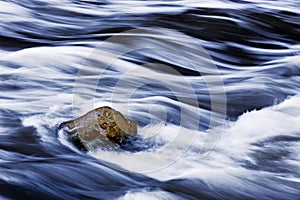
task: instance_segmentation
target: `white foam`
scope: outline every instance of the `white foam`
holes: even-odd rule
[[[115,152],[103,151],[91,152],[91,155],[99,159],[119,165],[122,168],[130,171],[142,173],[148,176],[161,180],[168,180],[178,178],[198,178],[205,181],[210,184],[216,183],[223,184],[238,185],[242,183],[239,177],[250,177],[256,173],[265,173],[267,172],[251,171],[244,168],[240,165],[239,160],[247,160],[250,162],[254,162],[248,154],[259,148],[253,144],[267,139],[271,137],[286,135],[299,135],[300,125],[299,121],[300,117],[299,107],[300,101],[300,95],[288,99],[284,102],[275,106],[266,108],[258,111],[254,111],[243,114],[236,122],[228,122],[219,141],[213,150],[207,157],[203,157],[199,154],[201,145],[204,139],[206,133],[198,131],[195,135],[191,130],[183,129],[183,133],[188,137],[195,136],[193,143],[189,143],[190,141],[182,141],[174,143],[172,136],[176,135],[180,127],[173,125],[169,125],[161,128],[161,125],[145,127],[141,129],[141,134],[150,135],[152,130],[158,129],[160,131],[156,138],[168,144],[172,143],[169,147],[158,153],[156,151],[135,153],[125,152]],[[293,108],[294,113],[287,113],[283,111]],[[299,159],[299,150],[293,159]],[[189,146],[187,152],[182,150]],[[182,155],[176,158],[180,152]]]
[[[173,200],[180,199],[184,199],[173,194],[163,191],[158,190],[154,191],[150,191],[149,189],[139,189],[137,190],[132,190],[128,192],[122,197],[121,197],[117,200],[139,200],[143,199],[148,200],[164,200],[175,199]]]
[[[51,134],[47,128],[49,128],[54,129],[56,125],[57,125],[62,122],[67,120],[66,118],[57,116],[54,114],[58,112],[56,111],[62,108],[56,105],[53,106],[48,108],[48,111],[44,114],[38,114],[25,117],[22,118],[22,122],[24,126],[32,126],[36,128],[39,135],[42,142],[56,142],[56,134]],[[52,117],[55,116],[57,117]]]
[[[94,152],[90,152],[90,154],[98,159],[102,160],[118,165],[122,168],[126,170],[147,174],[149,175],[155,173],[160,170],[167,167],[175,162],[181,158],[187,152],[189,147],[195,143],[195,135],[200,133],[187,129],[183,128],[173,125],[164,126],[161,124],[156,124],[158,125],[149,126],[139,129],[139,134],[143,137],[147,136],[152,135],[153,130],[159,131],[155,135],[154,139],[156,143],[162,143],[166,144],[163,147],[149,151],[150,150],[135,153],[127,152],[120,152],[110,151],[98,150]],[[202,132],[202,141],[204,138]]]

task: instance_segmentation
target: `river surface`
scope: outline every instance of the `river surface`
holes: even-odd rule
[[[300,199],[300,0],[240,0],[169,0],[163,1],[117,0],[0,0],[0,190],[0,199],[106,199],[132,200],[136,199]],[[60,123],[77,117],[98,106],[111,106],[138,123],[138,137],[124,150],[97,149],[87,152],[81,152],[73,146],[58,128]]]

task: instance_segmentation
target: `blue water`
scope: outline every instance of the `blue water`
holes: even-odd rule
[[[189,0],[148,1],[134,0],[130,1],[112,0],[50,0],[1,0],[0,5],[0,161],[0,199],[293,199],[299,199],[300,191],[300,2],[296,0],[277,1]],[[60,123],[77,117],[96,107],[105,105],[113,107],[138,123],[138,139],[133,143],[135,151],[116,151],[101,149],[83,153],[72,145],[58,128]]]

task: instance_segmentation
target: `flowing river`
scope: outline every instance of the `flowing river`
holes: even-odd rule
[[[0,199],[106,199],[130,200],[135,199],[288,199],[294,200],[300,198],[300,0],[240,0],[148,0],[0,0],[0,195]],[[58,128],[60,123],[77,117],[98,106],[111,106],[138,123],[138,137],[123,152],[104,149],[82,152],[72,145]]]

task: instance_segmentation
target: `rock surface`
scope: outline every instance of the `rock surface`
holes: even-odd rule
[[[111,108],[106,106],[107,107],[100,107],[95,109],[76,119],[69,121],[60,124],[59,128],[62,128],[72,142],[76,146],[82,150],[93,150],[99,148],[115,148],[124,140],[129,136],[135,136],[137,133],[137,124],[133,120],[127,119],[119,112]]]

